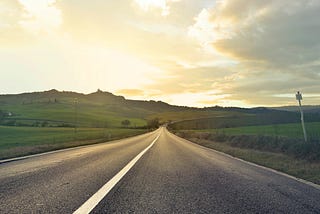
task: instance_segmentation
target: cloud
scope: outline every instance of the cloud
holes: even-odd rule
[[[7,46],[9,46],[13,44],[19,44],[23,43],[22,40],[25,41],[27,36],[23,35],[23,30],[21,27],[18,22],[22,19],[23,7],[17,1],[13,0],[3,0],[1,1],[0,2],[0,35],[1,33],[0,39],[0,43],[2,47]]]
[[[34,1],[30,0],[4,0],[0,2],[0,44],[4,47],[22,47],[26,46],[33,45],[39,40],[43,40],[45,37],[49,37],[55,34],[62,22],[61,11],[55,7],[55,0]]]
[[[138,57],[150,64],[168,73],[175,69],[176,65],[183,65],[186,67],[202,67],[225,63],[225,58],[203,51],[197,41],[187,35],[187,25],[192,23],[192,18],[197,12],[201,11],[200,5],[208,5],[207,1],[190,2],[180,1],[174,4],[170,4],[172,13],[169,17],[163,18],[155,17],[151,14],[147,13],[142,15],[133,10],[132,5],[132,0],[106,2],[100,1],[86,2],[70,1],[57,2],[57,6],[62,12],[63,21],[61,29],[65,32],[75,41],[82,43],[87,43],[118,50],[129,53]],[[149,76],[152,80],[160,75],[149,72]],[[115,14],[115,8],[118,8]]]
[[[0,29],[7,29],[14,26],[20,20],[21,16],[22,8],[18,2],[13,0],[4,0],[0,2]]]
[[[40,1],[26,0],[19,0],[19,2],[24,8],[23,19],[19,21],[19,23],[22,27],[30,32],[34,33],[45,32],[47,33],[57,28],[61,25],[62,21],[61,15],[61,11],[55,7],[55,0],[44,0]]]
[[[49,0],[38,1],[26,0],[1,0],[0,5],[0,54],[4,60],[0,62],[5,74],[1,84],[11,90],[8,79],[17,81],[16,87],[22,91],[57,86],[63,90],[79,90],[83,92],[89,92],[98,88],[127,95],[131,98],[161,99],[172,103],[197,106],[210,105],[234,105],[249,106],[262,104],[271,105],[294,102],[290,97],[280,97],[276,94],[293,94],[298,90],[315,96],[306,96],[305,102],[315,103],[320,99],[316,97],[320,90],[320,25],[320,2],[309,0],[304,1],[296,0],[271,1],[257,0],[195,0],[191,1],[161,0],[82,1],[74,0],[63,1]],[[29,82],[38,83],[27,85],[22,81],[29,78]],[[61,76],[65,77],[62,82]]]
[[[185,68],[181,66],[177,66],[175,69],[171,69],[167,76],[158,77],[159,80],[145,86],[148,89],[153,89],[151,90],[157,89],[161,90],[162,94],[169,95],[169,94],[186,93],[202,93],[208,91],[215,90],[219,90],[221,89],[216,87],[216,83],[219,82],[223,83],[226,79],[234,74],[234,73],[231,69],[222,67],[203,67],[189,68]]]
[[[320,58],[320,43],[318,38],[320,38],[320,12],[320,2],[309,0],[305,1],[293,0],[276,1],[250,0],[225,0],[219,2],[207,12],[204,10],[197,18],[193,28],[197,29],[198,34],[203,35],[210,35],[207,28],[211,29],[211,37],[207,36],[207,42],[211,42],[214,48],[221,53],[241,61],[252,61],[264,63],[275,66],[293,66],[291,65],[311,62]]]
[[[271,105],[285,103],[293,103],[290,98],[278,98],[273,95],[281,93],[295,93],[296,89],[309,93],[319,94],[320,89],[320,74],[319,70],[320,54],[320,2],[311,0],[304,1],[294,0],[272,1],[254,0],[223,0],[217,2],[213,7],[204,9],[194,18],[194,24],[189,27],[189,34],[198,40],[202,46],[210,44],[213,49],[224,56],[236,61],[237,78],[225,81],[226,87],[219,81],[215,82],[216,86],[222,89],[224,93],[230,94],[229,99],[239,100],[247,104],[261,104],[270,103]],[[309,103],[318,101],[315,97],[310,97]]]
[[[319,87],[320,75],[316,78],[312,78],[306,75],[304,76],[297,75],[286,72],[268,71],[253,72],[250,70],[247,72],[239,72],[236,78],[225,82],[228,87],[223,87],[224,83],[218,82],[216,86],[222,88],[223,93],[231,95],[227,98],[231,100],[236,100],[251,106],[256,105],[295,105],[296,103],[293,95],[299,90],[306,94],[319,94]],[[308,98],[304,101],[309,104],[315,104],[320,98],[307,96]],[[284,97],[279,97],[278,94],[292,94],[292,98],[288,96]]]
[[[164,16],[168,16],[170,13],[170,4],[175,2],[179,2],[181,0],[134,0],[134,1],[142,10],[147,11],[145,12],[151,11],[154,9],[160,9],[161,11],[161,15]]]

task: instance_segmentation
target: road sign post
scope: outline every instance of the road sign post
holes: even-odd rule
[[[74,120],[75,118],[74,128],[75,136],[77,133],[77,118],[78,120],[77,115],[78,117],[77,112],[77,107],[78,101],[76,97],[74,100],[75,113],[75,117]]]
[[[307,135],[304,122],[304,118],[301,102],[302,98],[302,94],[298,91],[296,95],[296,100],[298,100],[300,112],[301,114],[301,120],[302,126],[304,137],[305,142],[307,142]]]

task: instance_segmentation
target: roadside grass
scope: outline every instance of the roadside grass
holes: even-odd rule
[[[14,127],[0,126],[0,159],[4,159],[14,157],[32,154],[71,147],[90,144],[118,139],[145,133],[149,130],[143,129],[101,128],[78,128],[76,133],[74,128],[63,128],[41,127]]]
[[[261,126],[250,126],[231,128],[213,129],[203,130],[199,130],[200,132],[221,133],[228,135],[260,135],[277,136],[281,136],[299,139],[303,139],[303,134],[302,130],[301,123],[293,123],[291,124],[281,124]],[[320,122],[314,122],[312,123],[306,123],[306,129],[310,139],[313,140],[320,140]]]
[[[292,157],[279,153],[268,152],[264,151],[260,151],[252,149],[240,148],[234,147],[227,144],[195,138],[186,138],[189,140],[200,145],[220,151],[235,157],[254,163],[277,170],[288,174],[293,176],[307,180],[320,185],[320,162],[312,162],[305,160]]]
[[[300,124],[283,124],[281,125],[276,125],[276,133],[275,131],[275,126],[262,126],[242,127],[222,129],[200,130],[171,130],[174,134],[206,147],[208,147],[257,164],[278,170],[283,172],[315,183],[320,184],[320,141],[315,141],[306,143],[301,139],[301,135],[299,134]],[[311,123],[307,125],[309,131],[313,131],[317,132],[319,129],[320,123]]]

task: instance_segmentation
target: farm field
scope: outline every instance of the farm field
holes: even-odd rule
[[[6,126],[30,126],[63,127],[71,127],[75,126],[82,127],[107,128],[114,127],[122,127],[121,121],[126,120],[130,121],[129,127],[142,127],[146,125],[145,117],[153,112],[148,109],[143,105],[151,106],[158,103],[143,102],[142,104],[132,101],[128,101],[123,97],[114,95],[107,92],[98,91],[87,95],[73,92],[61,92],[54,90],[49,90],[51,91],[28,93],[13,95],[0,95],[0,124]]]
[[[0,159],[2,159],[48,151],[82,145],[90,144],[123,138],[140,134],[147,132],[147,129],[101,128],[78,128],[76,133],[74,128],[33,127],[12,127],[0,126]]]
[[[106,105],[96,105],[80,102],[76,106],[70,101],[61,101],[58,103],[37,103],[20,105],[22,104],[8,104],[2,106],[2,110],[15,113],[10,117],[6,118],[7,125],[26,126],[36,126],[41,125],[44,123],[48,126],[74,126],[75,122],[77,126],[90,127],[121,127],[121,121],[127,119],[131,122],[130,127],[145,126],[147,122],[141,117],[122,108],[117,109],[126,112],[124,113],[113,110],[114,106]]]
[[[299,119],[299,113],[268,109],[263,107],[249,109],[230,107],[193,108],[182,106],[175,106],[159,101],[128,100],[123,97],[99,90],[90,94],[83,94],[74,92],[58,91],[53,89],[49,91],[28,93],[12,95],[0,95],[0,158],[5,158],[40,152],[109,140],[146,132],[153,124],[155,129],[158,125],[151,122],[170,123],[169,128],[175,130],[192,130],[230,133],[230,135],[239,134],[277,135],[288,136],[287,130],[291,130],[290,134],[294,137],[299,137],[302,133],[298,124],[294,125]],[[306,122],[320,122],[320,114],[311,114],[305,113]],[[318,125],[312,125],[306,129],[310,135],[317,129]],[[77,132],[75,135],[75,127],[77,127]],[[284,123],[292,123],[283,126]]]
[[[188,120],[186,121],[195,120],[210,120],[210,118],[232,117],[236,117],[246,115],[244,114],[245,113],[222,110],[211,111],[201,110],[180,110],[182,111],[170,112],[164,112],[153,114],[152,117],[154,117],[159,118],[161,122],[165,122],[172,121],[181,123],[183,123],[178,121],[183,121]]]

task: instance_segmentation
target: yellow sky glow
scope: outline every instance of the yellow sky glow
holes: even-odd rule
[[[320,32],[314,30],[319,28],[319,13],[314,13],[316,7],[320,9],[320,3],[314,2],[306,3],[296,0],[286,0],[274,3],[258,1],[232,0],[190,0],[126,0],[120,1],[14,0],[1,0],[0,5],[0,60],[2,93],[16,93],[47,90],[52,88],[89,93],[98,88],[134,99],[160,100],[178,105],[198,106],[226,105],[249,106],[295,104],[295,100],[282,94],[294,94],[298,89],[307,94],[306,104],[316,104],[320,102],[319,93],[320,74],[317,68],[320,60],[318,44]]]

